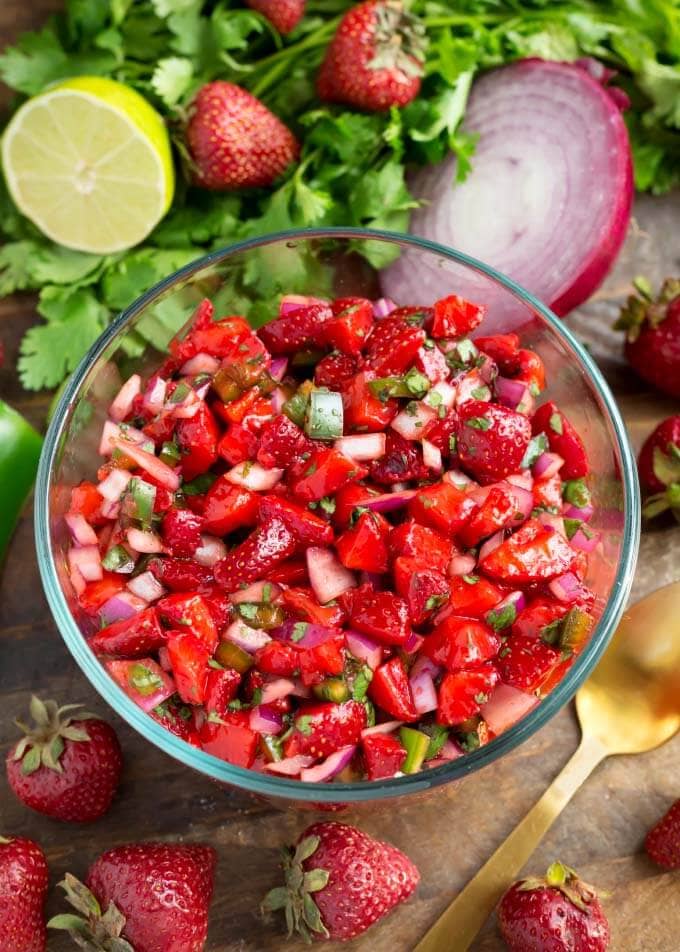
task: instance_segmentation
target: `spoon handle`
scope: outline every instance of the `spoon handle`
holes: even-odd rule
[[[466,952],[470,945],[508,887],[517,877],[541,839],[581,785],[608,752],[595,737],[584,735],[578,748],[561,772],[524,818],[449,906],[416,947],[413,952]]]

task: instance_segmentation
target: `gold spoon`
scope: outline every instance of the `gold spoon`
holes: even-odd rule
[[[680,730],[680,581],[658,590],[634,605],[625,613],[610,645],[596,669],[576,694],[576,707],[582,731],[582,742],[562,771],[526,816],[455,899],[415,948],[413,952],[466,952],[504,892],[517,877],[539,842],[577,790],[601,761],[610,755],[643,753],[658,747]]]

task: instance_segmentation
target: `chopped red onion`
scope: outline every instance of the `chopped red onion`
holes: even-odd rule
[[[383,512],[389,512],[397,510],[404,507],[418,494],[418,490],[412,489],[374,496],[368,499],[361,504],[372,511]]]
[[[165,646],[161,646],[158,650],[159,664],[165,671],[170,672],[172,671],[172,665],[168,648]]]
[[[565,506],[564,515],[569,518],[581,520],[583,522],[588,522],[592,517],[594,512],[594,508],[590,503],[585,506],[580,508],[572,505]]]
[[[371,727],[363,729],[361,733],[362,738],[379,734],[389,734],[401,727],[403,722],[396,720],[376,724]]]
[[[432,679],[436,679],[441,673],[441,668],[425,655],[420,655],[415,661],[410,670],[410,676],[415,677],[424,672],[428,674]]]
[[[292,693],[295,687],[295,683],[291,680],[284,678],[279,678],[264,683],[262,687],[261,704],[269,704],[275,701],[283,699]]]
[[[282,296],[279,307],[279,316],[283,317],[304,307],[308,307],[316,305],[324,305],[328,303],[325,299],[321,299],[316,297],[293,294]]]
[[[269,368],[269,375],[276,381],[281,382],[285,376],[288,366],[289,361],[287,357],[276,357],[273,358]]]
[[[141,709],[148,713],[177,691],[174,681],[156,662],[149,658],[144,658],[143,664],[160,682],[159,688],[150,694],[142,694],[132,688],[129,681],[130,661],[110,661],[104,662],[104,666],[112,677],[121,688],[127,694],[139,705]]]
[[[116,468],[111,471],[98,485],[98,491],[103,498],[112,503],[117,503],[131,480],[132,474],[127,470]]]
[[[282,590],[278,584],[272,582],[258,581],[243,589],[238,590],[230,595],[230,599],[233,603],[252,602],[261,602],[267,600],[271,602],[277,601],[280,597]]]
[[[84,591],[87,586],[87,584],[76,565],[70,565],[69,570],[69,576],[74,591],[77,596],[80,596]]]
[[[79,546],[98,545],[99,541],[98,537],[95,531],[89,524],[85,518],[81,513],[67,513],[64,518],[74,540]]]
[[[536,460],[532,468],[534,478],[549,479],[558,473],[564,464],[564,459],[556,453],[548,452],[543,452]]]
[[[311,586],[318,601],[324,604],[336,598],[347,590],[356,586],[356,579],[352,572],[345,568],[331,549],[316,547],[309,547],[306,552],[307,568]]]
[[[499,531],[484,542],[479,551],[479,555],[478,557],[480,562],[488,555],[490,554],[501,545],[504,540],[504,536],[502,531]]]
[[[278,414],[282,412],[283,406],[287,398],[285,393],[280,387],[276,387],[271,394],[271,403],[274,414]]]
[[[539,512],[538,517],[539,521],[545,526],[560,534],[566,538],[566,531],[563,517],[561,516],[546,512]]]
[[[162,540],[156,533],[149,530],[142,530],[135,528],[129,528],[126,533],[127,542],[133,550],[140,553],[149,554],[160,553],[164,551],[164,546]]]
[[[475,368],[462,374],[456,380],[456,406],[459,407],[468,402],[480,399],[480,393],[487,392],[490,398],[490,391],[478,370]]]
[[[102,429],[102,434],[99,446],[99,455],[107,457],[112,454],[114,447],[120,449],[124,452],[129,448],[136,446],[146,449],[153,450],[153,442],[140,430],[126,424],[122,425],[106,419]],[[129,452],[128,455],[132,458]]]
[[[247,461],[237,465],[226,473],[225,478],[235,485],[239,485],[256,492],[271,490],[281,479],[284,471],[277,468],[266,468],[253,461]]]
[[[431,422],[436,419],[437,413],[433,408],[421,401],[408,405],[415,408],[413,413],[402,410],[391,422],[391,427],[404,439],[412,441],[420,440]]]
[[[176,472],[152,454],[123,440],[113,440],[113,446],[121,451],[165,488],[174,493],[180,486],[180,477]]]
[[[481,353],[477,363],[477,368],[482,378],[487,385],[491,385],[494,380],[498,378],[498,367],[494,360],[487,354]]]
[[[336,440],[334,445],[336,449],[352,460],[361,461],[367,461],[379,459],[385,454],[386,444],[386,433],[369,433],[342,437]]]
[[[570,541],[572,547],[584,552],[588,553],[592,552],[596,548],[601,537],[599,533],[590,531],[588,536],[581,527],[574,533]]]
[[[299,678],[295,678],[293,682],[293,688],[290,693],[295,697],[308,698],[311,696],[311,692],[310,688],[303,684]]]
[[[404,644],[402,649],[408,654],[412,654],[420,649],[424,641],[424,637],[414,632],[411,632],[408,639]]]
[[[460,746],[449,737],[445,742],[440,751],[438,756],[445,762],[449,762],[462,756],[464,752]]]
[[[68,552],[68,556],[69,566],[71,570],[75,569],[86,582],[98,581],[103,578],[103,572],[100,553],[98,545],[93,544],[80,547],[71,547]]]
[[[383,654],[381,646],[366,636],[358,632],[351,630],[345,631],[345,640],[348,650],[356,659],[364,662],[371,670],[375,670],[381,663]]]
[[[282,730],[283,722],[282,715],[267,705],[260,705],[253,708],[250,713],[249,722],[249,726],[251,730],[257,733],[269,735],[276,735]]]
[[[514,687],[500,682],[493,690],[488,701],[481,708],[481,713],[489,728],[494,733],[499,735],[523,717],[539,703],[539,699],[533,694],[523,692]]]
[[[449,577],[456,576],[470,575],[475,570],[476,562],[474,556],[463,554],[454,555],[449,564],[448,569],[448,573]]]
[[[241,620],[237,619],[229,625],[222,635],[223,640],[227,640],[235,644],[240,648],[245,651],[252,654],[271,641],[271,637],[266,631],[258,629],[254,629],[250,627]]]
[[[139,374],[132,374],[121,387],[117,395],[111,404],[109,410],[109,414],[113,421],[119,423],[126,419],[130,414],[135,398],[141,391],[141,378]]]
[[[439,448],[434,444],[423,438],[422,443],[423,461],[425,466],[436,472],[441,472],[443,469],[443,463],[442,454]]]
[[[505,481],[510,484],[519,488],[531,491],[533,487],[533,477],[529,471],[510,475],[506,477]]]
[[[167,382],[156,374],[149,379],[143,397],[143,406],[152,413],[159,413],[162,411],[165,401],[167,386]]]
[[[165,595],[166,590],[163,586],[156,578],[151,571],[145,571],[128,582],[126,587],[131,592],[148,603],[153,602]]]
[[[457,387],[446,381],[439,381],[430,390],[426,399],[426,403],[433,393],[441,397],[441,400],[436,406],[443,406],[448,409],[452,407],[456,401]]]
[[[302,769],[300,775],[302,782],[312,782],[314,783],[323,782],[331,779],[339,773],[351,762],[356,750],[356,745],[352,745],[340,749],[329,756],[322,763],[312,767]]]
[[[376,319],[380,320],[388,316],[398,306],[390,298],[379,298],[373,302],[373,314]]]
[[[121,591],[107,600],[99,609],[98,613],[103,623],[107,625],[119,620],[130,618],[146,608],[147,604],[145,601],[132,593],[125,591]]]
[[[200,352],[185,362],[182,366],[179,371],[181,375],[190,376],[206,373],[213,376],[220,368],[221,363],[219,359],[205,352]]]
[[[269,762],[264,765],[266,770],[286,776],[296,776],[300,774],[301,770],[313,763],[313,757],[306,755],[296,755],[277,762]]]
[[[526,384],[520,381],[507,378],[502,376],[498,376],[495,381],[494,386],[497,399],[501,404],[514,410],[522,403],[528,390]]]
[[[201,543],[194,553],[194,559],[200,564],[206,567],[211,567],[218,561],[225,557],[227,553],[227,548],[225,544],[221,539],[211,535],[201,535]]]
[[[548,587],[554,596],[559,600],[570,604],[588,597],[589,591],[572,572],[567,572],[549,582]]]
[[[426,670],[421,670],[417,675],[412,674],[409,681],[415,709],[420,714],[425,714],[437,709],[437,694],[432,676]]]
[[[476,485],[472,479],[466,474],[459,470],[447,470],[442,477],[442,482],[447,482],[459,489],[464,490]]]
[[[511,524],[515,526],[523,522],[530,516],[534,504],[533,495],[531,491],[506,482],[502,482],[496,485],[503,487],[506,491],[508,495],[511,495],[515,502],[515,512]]]

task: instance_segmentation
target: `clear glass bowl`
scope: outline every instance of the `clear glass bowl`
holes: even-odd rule
[[[632,582],[639,538],[639,499],[635,463],[615,401],[594,362],[561,322],[546,307],[507,278],[468,256],[434,243],[402,235],[356,229],[326,229],[281,233],[236,244],[211,254],[178,271],[133,303],[104,333],[83,360],[62,394],[46,437],[37,480],[35,508],[36,540],[40,571],[50,607],[66,645],[88,679],[110,705],[145,738],[176,759],[219,782],[264,797],[279,806],[313,806],[328,809],[420,794],[479,770],[524,742],[568,702],[598,661],[619,620]],[[481,333],[514,331],[544,359],[548,375],[548,393],[570,417],[586,444],[592,467],[591,487],[596,507],[595,526],[603,532],[603,546],[591,560],[589,583],[597,594],[597,623],[589,642],[560,683],[527,716],[489,744],[450,763],[409,776],[375,782],[309,784],[241,769],[192,747],[163,728],[131,701],[108,675],[83,638],[93,627],[79,610],[69,580],[66,559],[68,537],[62,516],[68,505],[71,487],[97,471],[99,434],[111,399],[125,376],[157,365],[170,338],[184,325],[199,300],[207,295],[215,301],[217,315],[243,313],[260,325],[275,314],[277,297],[284,293],[378,296],[385,288],[402,304],[430,304],[440,295],[444,283],[452,293],[459,289],[480,302],[492,302]],[[399,273],[410,276],[399,301]],[[417,274],[423,275],[422,287],[412,291]]]

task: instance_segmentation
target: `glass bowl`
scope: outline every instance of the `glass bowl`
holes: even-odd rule
[[[593,360],[554,314],[524,290],[480,261],[432,242],[393,233],[340,228],[286,232],[242,242],[203,257],[162,281],[122,313],[92,347],[64,389],[47,433],[38,474],[35,501],[36,540],[40,572],[51,610],[67,647],[96,690],[139,733],[169,755],[218,782],[262,797],[279,806],[313,806],[324,809],[417,795],[455,781],[490,764],[524,742],[568,702],[599,660],[621,616],[633,577],[639,537],[639,505],[635,463],[615,401]],[[563,678],[530,713],[490,743],[447,764],[415,774],[376,782],[309,784],[239,768],[192,747],[159,725],[122,692],[92,653],[83,635],[94,627],[79,610],[68,576],[66,557],[68,536],[63,518],[72,486],[95,473],[98,465],[97,445],[109,402],[125,376],[157,365],[170,338],[185,324],[199,300],[208,295],[216,304],[216,314],[245,313],[258,326],[276,314],[278,297],[284,293],[380,296],[386,290],[401,304],[432,304],[445,288],[491,306],[480,333],[514,331],[543,357],[548,375],[548,393],[570,417],[586,444],[592,467],[591,485],[597,516],[593,524],[603,533],[603,544],[592,558],[588,582],[596,593],[596,624],[589,642]]]

